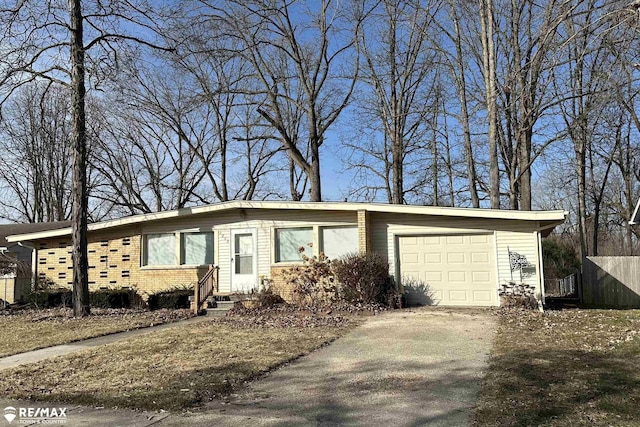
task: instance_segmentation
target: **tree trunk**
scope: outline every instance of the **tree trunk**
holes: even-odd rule
[[[464,153],[466,165],[468,183],[472,207],[479,208],[480,206],[478,193],[476,185],[477,179],[471,139],[471,132],[469,118],[465,70],[465,59],[462,48],[462,43],[459,25],[458,15],[456,11],[456,6],[450,1],[451,14],[454,26],[455,34],[456,61],[457,71],[457,78],[455,78],[460,105],[460,119],[462,126],[464,141]]]
[[[432,143],[431,147],[432,163],[432,169],[433,191],[433,206],[439,206],[440,203],[439,186],[438,182],[439,178],[438,155],[437,138],[437,118],[436,116],[434,128],[432,134]]]
[[[496,74],[496,64],[494,42],[493,0],[480,0],[480,13],[482,32],[483,58],[485,81],[485,96],[487,108],[488,131],[490,190],[490,205],[492,209],[500,209],[499,170],[497,148],[497,113]]]
[[[87,167],[85,108],[85,85],[83,31],[83,18],[81,8],[81,0],[69,0],[70,20],[71,72],[72,112],[73,181],[72,194],[72,251],[73,273],[73,306],[74,316],[81,317],[90,315],[88,281],[87,221],[88,201],[86,171]]]
[[[586,157],[585,152],[586,144],[581,139],[574,142],[574,149],[576,160],[576,167],[578,190],[578,214],[580,245],[580,255],[581,259],[587,256],[587,251],[586,238],[587,234],[586,215]]]
[[[398,142],[395,137],[392,143],[392,204],[403,204],[404,200],[403,193],[403,160],[402,139]]]
[[[311,161],[311,173],[309,177],[310,189],[310,202],[322,202],[321,189],[320,160],[319,151],[320,143],[317,141],[310,143]]]
[[[518,190],[519,190],[520,201],[519,210],[530,211],[532,208],[531,183],[531,170],[530,166],[531,158],[531,140],[532,136],[531,132],[527,130],[521,134],[519,166],[520,172],[518,180],[519,182]]]

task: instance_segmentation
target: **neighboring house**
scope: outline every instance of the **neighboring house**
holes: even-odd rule
[[[0,272],[5,274],[0,274],[0,299],[9,303],[13,303],[19,300],[30,290],[32,277],[30,273],[30,267],[32,263],[32,248],[28,243],[22,244],[19,242],[7,242],[7,236],[15,234],[22,234],[47,231],[71,226],[69,221],[65,222],[32,223],[16,224],[4,224],[0,225],[0,251],[3,255],[0,259],[0,264],[7,267],[12,259],[20,264],[30,266],[27,270],[23,268],[11,268],[12,272]]]
[[[350,252],[376,252],[387,258],[393,277],[410,276],[421,279],[431,287],[435,304],[470,306],[499,306],[498,289],[509,282],[525,283],[535,289],[538,298],[542,298],[542,267],[540,239],[565,220],[566,211],[533,212],[359,203],[321,202],[232,201],[224,203],[128,217],[89,225],[89,289],[104,287],[135,287],[144,295],[175,286],[195,284],[207,273],[210,265],[218,266],[218,293],[248,292],[268,282],[283,297],[290,298],[292,290],[287,288],[281,279],[282,269],[301,263],[300,247],[306,247],[305,254],[316,255],[322,251],[331,259]],[[34,272],[40,279],[49,278],[60,285],[72,284],[70,249],[71,228],[26,233],[8,237],[10,242],[33,246],[36,250]]]
[[[640,198],[637,203],[631,218],[629,222],[630,225],[636,225],[640,223]]]

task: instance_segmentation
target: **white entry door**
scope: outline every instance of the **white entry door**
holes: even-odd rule
[[[256,233],[255,229],[232,230],[231,242],[233,256],[231,270],[232,271],[231,280],[231,288],[232,292],[248,292],[253,289],[257,289],[257,246]]]

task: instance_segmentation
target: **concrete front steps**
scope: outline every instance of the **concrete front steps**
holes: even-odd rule
[[[206,315],[214,317],[221,317],[225,316],[227,312],[233,308],[235,304],[243,300],[242,296],[235,294],[222,294],[218,295],[213,295],[207,299],[206,308]]]

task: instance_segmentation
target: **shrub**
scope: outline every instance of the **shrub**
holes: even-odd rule
[[[135,289],[101,289],[89,293],[89,302],[90,306],[98,308],[130,308],[142,305],[142,299]],[[58,288],[56,289],[48,288],[44,290],[32,291],[26,294],[25,299],[26,303],[36,308],[47,308],[72,307],[72,290],[65,288]]]
[[[111,308],[115,309],[124,308],[131,308],[135,306],[141,305],[141,298],[136,289],[101,289],[96,291],[90,292],[89,298],[90,306],[100,308]]]
[[[403,306],[413,305],[422,306],[429,306],[437,303],[434,299],[435,296],[433,291],[429,285],[420,279],[410,276],[403,276],[401,280],[403,291]]]
[[[276,305],[285,303],[284,299],[278,294],[274,294],[270,288],[268,288],[261,291],[256,294],[256,305],[261,308],[272,307]]]
[[[296,303],[302,305],[317,305],[335,300],[337,297],[337,288],[333,274],[331,270],[331,261],[322,253],[318,256],[309,257],[303,254],[302,256],[303,264],[286,269],[281,272],[285,283],[293,288],[293,298]],[[304,252],[304,248],[300,248],[300,252]]]
[[[373,253],[360,254],[354,253],[346,255],[332,262],[332,270],[335,275],[335,278],[340,285],[340,296],[347,301],[353,303],[380,303],[389,305],[390,301],[390,294],[394,294],[393,283],[389,274],[389,265],[379,254]]]
[[[191,305],[190,298],[194,295],[193,286],[182,286],[181,287],[177,287],[168,290],[160,291],[150,295],[147,302],[148,304],[149,310],[154,310],[166,308],[167,309],[175,309],[190,308]]]
[[[37,291],[49,291],[60,290],[64,288],[59,288],[54,280],[48,277],[43,277],[45,278],[39,277],[41,278],[38,278],[35,284],[34,290]]]
[[[36,308],[45,308],[68,307],[72,307],[72,292],[70,289],[62,288],[56,289],[49,289],[38,291],[34,291],[27,293],[25,299],[28,304],[33,306]]]
[[[561,279],[571,274],[580,269],[580,262],[575,247],[569,243],[560,240],[556,238],[547,238],[542,240],[542,251],[545,279]]]

